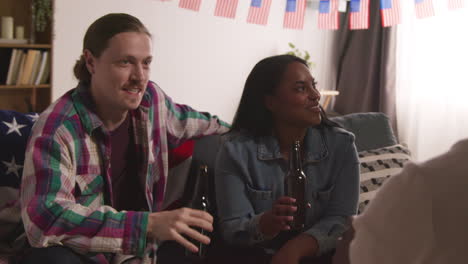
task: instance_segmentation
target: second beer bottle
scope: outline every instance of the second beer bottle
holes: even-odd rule
[[[209,185],[208,176],[208,167],[205,165],[201,165],[199,168],[195,186],[194,190],[194,194],[191,201],[189,202],[188,207],[210,213],[210,202],[208,198],[208,190],[209,192],[208,183]],[[205,258],[206,250],[206,245],[198,241],[193,239],[189,239],[194,245],[198,247],[199,251],[197,253],[193,253],[186,249],[186,255],[193,259],[201,259]],[[199,232],[204,235],[209,236],[208,232],[200,228],[194,228]]]
[[[305,196],[306,180],[306,176],[302,168],[301,146],[300,141],[296,141],[292,144],[291,151],[289,157],[289,170],[287,175],[285,179],[285,195],[296,199],[297,212],[293,215],[294,219],[290,224],[292,230],[298,230],[303,228],[305,223],[306,211],[306,201]]]

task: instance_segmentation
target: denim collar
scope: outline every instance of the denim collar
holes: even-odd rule
[[[304,141],[304,145],[305,149],[304,151],[305,155],[303,159],[304,163],[314,162],[318,162],[322,160],[328,156],[328,150],[323,129],[319,127],[311,127],[307,129],[306,134]],[[259,138],[257,150],[257,156],[259,160],[269,160],[282,159],[282,157],[278,141],[274,136],[265,136]]]

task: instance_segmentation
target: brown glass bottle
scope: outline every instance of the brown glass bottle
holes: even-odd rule
[[[305,189],[306,183],[306,176],[302,168],[301,146],[299,141],[295,141],[292,145],[291,151],[289,157],[289,170],[287,175],[285,179],[285,195],[296,199],[297,212],[293,215],[294,219],[290,224],[291,230],[295,230],[302,229],[305,223],[306,209]]]
[[[208,167],[205,165],[200,165],[199,169],[194,190],[194,194],[191,200],[187,206],[193,209],[201,210],[206,212],[210,212],[210,202],[208,198]],[[193,253],[188,250],[185,251],[187,256],[200,259],[204,258],[206,254],[206,245],[196,240],[189,238],[190,242],[194,244],[199,249],[197,253]],[[200,228],[193,228],[205,236],[209,236],[208,232]]]

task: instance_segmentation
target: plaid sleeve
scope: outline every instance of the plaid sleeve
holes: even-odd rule
[[[199,112],[187,105],[174,103],[171,98],[155,85],[156,92],[156,96],[153,97],[155,107],[159,108],[158,111],[163,114],[161,118],[166,126],[168,139],[168,143],[170,147],[178,146],[182,142],[187,139],[196,138],[208,135],[217,134],[221,134],[227,132],[230,127],[230,125],[218,118],[218,117],[207,112]]]
[[[22,217],[29,242],[33,247],[46,247],[54,245],[64,245],[82,253],[95,252],[108,252],[138,255],[143,254],[146,244],[146,235],[148,212],[118,212],[109,206],[103,205],[103,189],[104,181],[100,175],[91,177],[88,188],[77,195],[76,185],[81,181],[77,175],[76,159],[96,159],[98,154],[92,154],[75,153],[73,133],[62,126],[50,136],[42,134],[43,124],[36,124],[35,128],[27,148],[21,188]]]

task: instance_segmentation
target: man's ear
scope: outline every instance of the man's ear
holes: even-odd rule
[[[83,52],[83,54],[85,61],[88,72],[92,75],[95,73],[95,61],[96,59],[92,53],[87,49],[86,48]]]

